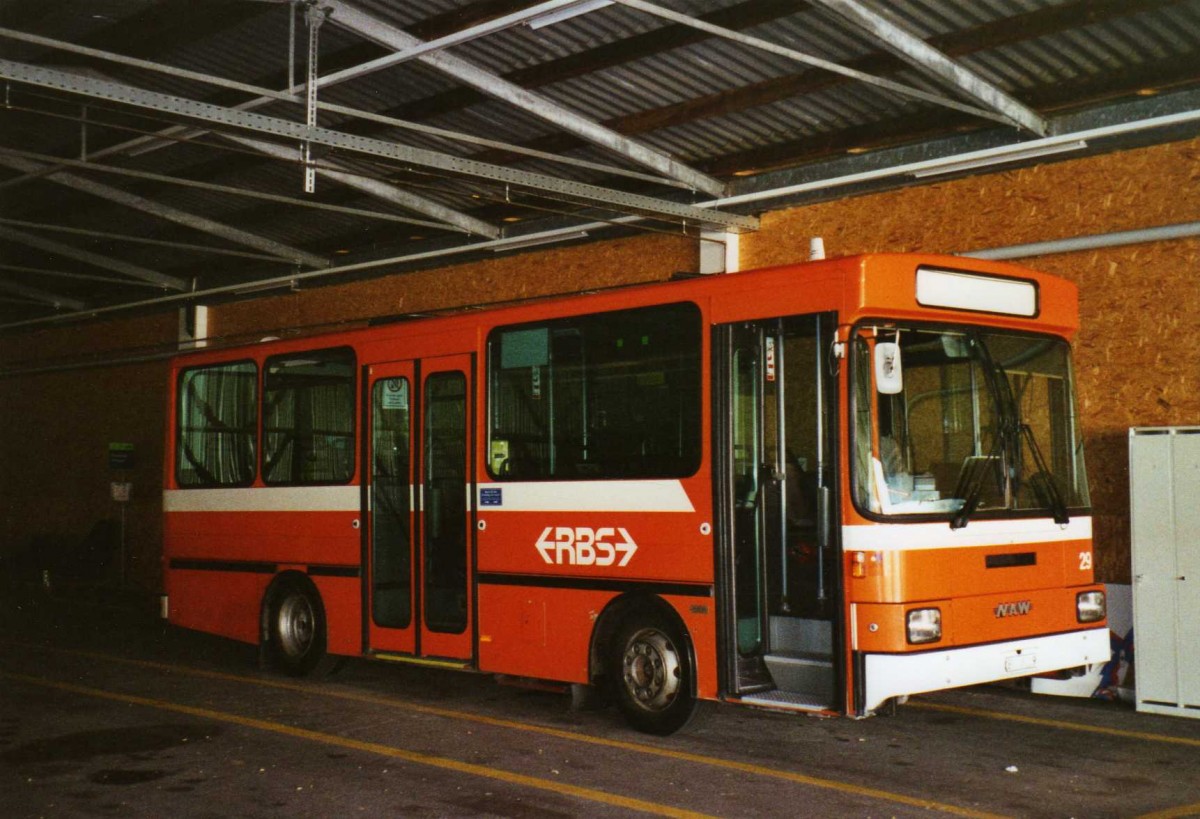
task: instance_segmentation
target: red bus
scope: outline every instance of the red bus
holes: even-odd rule
[[[164,568],[170,622],[259,645],[273,664],[295,675],[310,672],[331,655],[366,655],[609,690],[633,727],[666,734],[686,724],[700,699],[864,716],[911,694],[1079,667],[1109,658],[1104,593],[1093,581],[1090,513],[1069,343],[1078,323],[1075,285],[1019,266],[946,256],[889,254],[842,258],[426,317],[383,320],[354,331],[187,353],[174,362],[166,463]]]

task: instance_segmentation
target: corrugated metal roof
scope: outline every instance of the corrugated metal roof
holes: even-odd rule
[[[907,143],[974,132],[994,140],[1024,138],[1017,128],[834,74],[792,58],[688,28],[618,3],[545,27],[511,26],[445,50],[485,72],[481,88],[419,60],[406,62],[320,90],[321,101],[598,165],[569,164],[325,111],[318,120],[324,127],[558,180],[552,190],[452,174],[409,162],[316,146],[316,160],[499,228],[518,218],[523,231],[547,217],[562,225],[598,212],[645,209],[617,202],[584,201],[570,186],[581,181],[611,189],[613,200],[632,193],[670,199],[679,183],[653,184],[647,160],[581,139],[575,131],[600,125],[645,149],[713,174],[735,187],[745,174],[779,171]],[[1200,84],[1200,0],[974,0],[913,0],[860,2],[1046,118],[1103,109],[1148,95],[1188,92]],[[221,0],[183,5],[161,0],[0,0],[0,27],[278,90],[306,73],[306,28],[297,10],[294,59],[289,68],[289,4]],[[76,159],[189,118],[191,99],[228,107],[247,101],[247,93],[0,36],[0,59],[81,72],[181,98],[173,111],[151,111],[14,81],[0,115],[0,149]],[[462,227],[434,230],[275,203],[73,168],[73,174],[321,256],[350,251],[348,259],[421,249],[423,242],[461,240]],[[960,103],[982,105],[929,70],[899,59],[877,36],[814,3],[785,0],[657,0],[661,7]],[[303,169],[295,162],[268,158],[213,134],[184,130],[186,140],[98,159],[115,166],[431,221],[458,218],[423,206],[412,209],[319,176],[315,194],[303,192]],[[131,208],[0,165],[0,218],[234,248],[236,237],[182,227],[151,212]],[[533,6],[533,0],[328,0],[347,3],[387,26],[430,40]],[[253,280],[277,273],[280,265],[190,253],[45,232],[55,240],[205,282]],[[361,64],[388,53],[364,33],[345,29],[336,11],[319,31],[320,74]],[[54,288],[99,306],[124,297],[125,289],[55,281]],[[556,104],[578,127],[496,97],[505,88]],[[0,254],[11,265],[66,264],[28,246],[2,240]],[[276,101],[254,110],[273,117],[302,122],[302,107]],[[47,306],[3,304],[0,321],[45,313]],[[260,135],[294,151],[300,143]]]

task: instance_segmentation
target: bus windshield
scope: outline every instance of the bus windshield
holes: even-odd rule
[[[1040,513],[1066,524],[1069,510],[1085,509],[1089,503],[1068,343],[1059,338],[1008,333],[971,328],[934,328],[891,324],[861,327],[853,339],[855,500],[861,509],[879,515],[936,515],[949,518],[952,527],[966,526],[971,519],[1007,513]],[[883,384],[877,367],[894,367],[894,375]],[[877,363],[880,353],[891,362]]]

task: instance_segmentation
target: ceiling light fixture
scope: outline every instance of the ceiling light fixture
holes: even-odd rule
[[[289,290],[296,293],[299,289],[298,283],[295,279],[283,280],[273,279],[275,280],[265,280],[257,283],[253,282],[249,283],[244,286],[233,289],[232,293],[237,296],[256,294],[274,290]]]
[[[565,233],[556,235],[526,238],[515,237],[511,240],[499,240],[490,244],[489,249],[496,253],[517,249],[525,249],[538,246],[586,238],[589,234],[585,229],[573,232]]]
[[[993,152],[986,155],[958,162],[950,161],[931,167],[912,171],[912,175],[917,178],[923,178],[988,167],[1085,149],[1088,144],[1085,139],[1024,148],[1019,145],[1013,146],[1011,151]]]

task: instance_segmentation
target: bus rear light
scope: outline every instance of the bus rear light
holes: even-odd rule
[[[1077,618],[1080,623],[1087,623],[1094,622],[1104,619],[1106,615],[1106,600],[1104,591],[1097,590],[1078,593],[1076,598]]]
[[[866,553],[861,551],[851,552],[851,576],[857,578],[862,578],[866,577]]]
[[[907,639],[910,644],[920,644],[936,642],[942,638],[941,614],[938,608],[911,609],[907,614]]]

